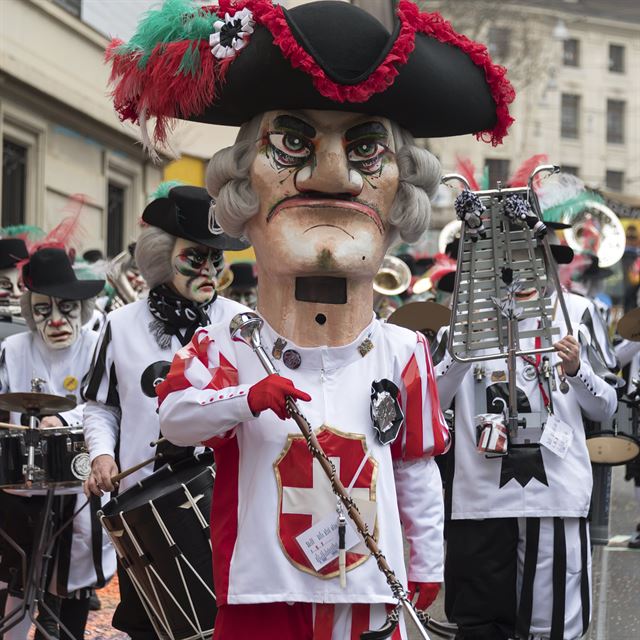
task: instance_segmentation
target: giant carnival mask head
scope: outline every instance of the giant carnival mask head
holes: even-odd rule
[[[215,217],[229,236],[246,236],[254,245],[261,282],[264,275],[336,275],[372,280],[392,240],[416,241],[427,228],[430,212],[429,195],[436,191],[440,169],[434,157],[413,142],[413,137],[434,137],[473,133],[495,145],[502,140],[512,120],[507,109],[515,94],[502,68],[493,64],[485,48],[456,33],[438,14],[421,13],[413,2],[400,0],[392,33],[364,10],[344,2],[312,2],[289,10],[268,0],[230,1],[203,7],[185,0],[181,16],[175,0],[147,16],[129,45],[114,41],[107,54],[113,69],[115,106],[123,118],[142,123],[144,139],[151,143],[146,127],[149,115],[156,117],[155,140],[164,141],[170,119],[180,118],[225,125],[242,125],[236,144],[214,155],[208,170],[207,187],[216,200]],[[170,86],[157,83],[168,67],[175,70]]]
[[[27,289],[21,299],[22,312],[30,329],[37,332],[48,347],[55,350],[69,347],[78,339],[83,324],[90,319],[93,308],[93,300],[104,287],[104,280],[78,280],[68,257],[63,249],[51,248],[43,248],[36,251],[23,268],[23,281]]]
[[[239,250],[248,246],[245,242],[228,237],[219,227],[210,230],[209,214],[211,199],[204,188],[165,183],[157,190],[155,199],[145,208],[142,217],[147,226],[142,231],[136,245],[135,258],[142,275],[151,289],[164,285],[176,296],[201,304],[209,303],[215,295],[217,278],[223,267],[223,250]]]
[[[0,314],[3,309],[16,308],[19,304],[21,289],[20,275],[16,264],[28,258],[28,253],[24,241],[17,238],[0,239]]]

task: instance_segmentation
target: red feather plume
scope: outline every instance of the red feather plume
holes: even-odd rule
[[[523,162],[510,179],[507,184],[511,187],[525,187],[528,183],[529,177],[533,171],[538,165],[548,163],[548,156],[545,154],[537,154],[532,156]]]
[[[456,156],[456,172],[463,176],[467,181],[472,191],[479,191],[480,189],[479,185],[475,177],[475,166],[469,158],[465,158],[461,156]]]

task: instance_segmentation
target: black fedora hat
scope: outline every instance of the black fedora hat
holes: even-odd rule
[[[209,212],[212,200],[206,189],[194,186],[183,185],[171,188],[166,197],[157,198],[147,205],[142,215],[143,221],[150,225],[158,227],[171,235],[193,241],[206,246],[222,250],[240,250],[249,246],[246,241],[230,237],[221,230],[219,234],[212,233],[209,229]]]
[[[105,280],[79,280],[65,251],[58,248],[42,248],[35,252],[24,266],[22,272],[24,284],[30,291],[58,298],[73,300],[82,300],[91,298],[99,294],[105,285]]]
[[[4,238],[0,240],[0,269],[7,269],[16,266],[17,263],[28,258],[29,256],[25,243],[21,238]]]
[[[106,60],[111,63],[114,104],[122,119],[138,122],[152,116],[156,117],[155,139],[165,140],[170,119],[177,118],[237,126],[266,111],[302,109],[339,110],[388,117],[418,137],[450,136],[471,133],[495,145],[500,143],[512,121],[508,108],[516,95],[503,68],[492,63],[486,47],[456,32],[438,13],[421,13],[414,2],[401,0],[397,5],[391,32],[369,13],[351,3],[323,0],[288,9],[271,0],[221,0],[206,7],[189,0],[171,0],[158,10],[147,13],[128,44],[116,39],[107,48]]]

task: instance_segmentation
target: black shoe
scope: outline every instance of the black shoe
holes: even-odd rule
[[[639,533],[628,541],[628,548],[633,549],[640,549],[640,533]]]
[[[92,590],[89,599],[89,611],[97,611],[101,609],[101,601],[97,595],[95,590]]]

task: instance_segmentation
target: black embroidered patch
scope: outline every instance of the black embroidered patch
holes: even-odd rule
[[[371,397],[370,412],[376,434],[380,443],[384,445],[392,443],[398,435],[401,426],[404,419],[404,415],[398,401],[399,389],[393,382],[387,379],[373,382],[371,386]]]
[[[167,361],[158,361],[149,365],[142,374],[140,382],[142,391],[147,397],[156,398],[156,388],[166,377],[170,369],[171,363]]]

